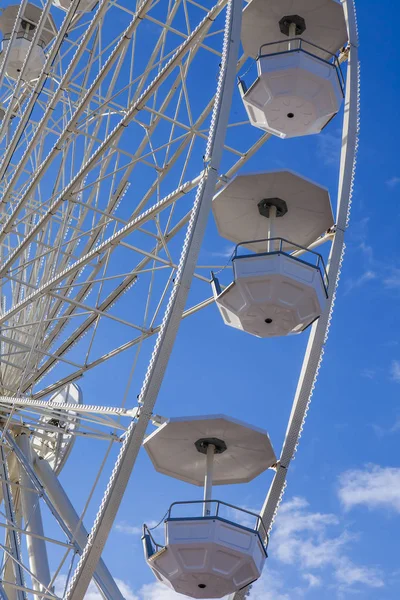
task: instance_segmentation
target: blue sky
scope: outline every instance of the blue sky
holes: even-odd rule
[[[397,600],[400,583],[399,555],[400,547],[400,404],[400,346],[398,341],[400,284],[399,239],[400,167],[398,161],[398,100],[400,88],[398,65],[400,57],[394,20],[396,2],[379,3],[366,0],[358,3],[362,87],[360,144],[355,191],[345,259],[331,331],[320,375],[297,456],[291,467],[284,501],[270,542],[270,556],[262,579],[251,593],[252,600],[277,600],[350,598],[357,595],[368,600]],[[224,412],[267,428],[277,451],[280,447],[300,366],[305,337],[268,341],[257,340],[223,327],[214,306],[183,323],[157,406],[158,413],[174,415]],[[199,497],[199,490],[154,473],[144,452],[138,463],[107,550],[114,573],[132,589],[132,598],[168,600],[179,597],[155,584],[142,559],[138,528],[143,521],[158,520],[172,500]],[[317,138],[285,141],[271,140],[246,167],[247,171],[288,166],[330,188],[334,202],[340,123],[337,119]],[[267,473],[250,484],[218,490],[218,496],[259,510],[271,477]],[[211,223],[203,248],[203,257],[216,250],[210,245],[214,237]],[[113,554],[119,546],[123,552]]]
[[[400,549],[400,345],[398,341],[400,285],[399,237],[400,209],[400,168],[398,158],[398,99],[400,92],[398,34],[395,24],[397,2],[358,1],[362,85],[361,130],[355,190],[346,253],[329,340],[306,426],[295,461],[291,464],[286,493],[273,533],[265,572],[251,593],[251,600],[344,599],[359,595],[366,600],[397,600],[400,583],[399,553]],[[277,454],[283,439],[307,337],[270,340],[260,340],[223,326],[216,308],[212,306],[183,322],[155,410],[166,416],[224,413],[268,429]],[[141,453],[104,556],[128,600],[177,600],[181,597],[158,585],[144,562],[140,538],[141,523],[159,521],[172,501],[201,498],[199,489],[155,473],[145,453]],[[273,139],[245,166],[245,172],[289,168],[328,187],[335,205],[341,120],[337,117],[320,136],[285,141]],[[259,511],[273,474],[267,472],[249,484],[218,489],[219,498]],[[94,404],[109,394],[119,386],[115,372],[103,370],[103,376],[93,372],[81,382],[86,403]],[[79,460],[85,442],[77,443],[63,477],[75,500],[79,504],[79,483],[89,476],[90,460],[83,468]],[[218,237],[211,217],[200,260],[201,264],[224,260],[230,244]],[[237,92],[232,111],[243,111]],[[87,594],[88,600],[100,598],[94,589]],[[126,367],[129,357],[118,364]],[[140,379],[132,388],[140,388]],[[134,405],[133,391],[129,401]]]

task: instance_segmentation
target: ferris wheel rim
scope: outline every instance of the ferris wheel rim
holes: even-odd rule
[[[4,411],[11,407],[9,415],[6,422],[19,431],[20,423],[24,424],[21,431],[26,432],[34,431],[40,422],[44,422],[47,414],[54,414],[57,418],[62,412],[55,407],[51,401],[45,403],[41,398],[46,398],[52,393],[60,389],[65,385],[76,380],[89,370],[102,364],[106,364],[113,356],[117,356],[128,349],[136,346],[141,347],[143,341],[154,335],[159,339],[162,338],[163,329],[164,325],[164,321],[159,324],[154,320],[151,327],[146,329],[137,325],[132,325],[138,329],[138,336],[123,346],[119,347],[114,351],[105,354],[91,362],[86,361],[83,367],[70,360],[65,356],[73,345],[80,341],[85,333],[89,331],[91,327],[97,328],[97,324],[113,304],[113,300],[117,300],[122,296],[118,296],[119,291],[119,286],[116,284],[112,292],[104,300],[105,306],[100,305],[100,308],[94,307],[89,304],[85,303],[85,291],[90,295],[90,290],[96,289],[90,278],[92,274],[82,283],[78,282],[81,270],[84,266],[89,265],[91,269],[93,264],[97,259],[97,257],[103,257],[107,265],[108,257],[113,253],[117,239],[123,242],[126,232],[130,231],[129,227],[133,227],[132,231],[137,231],[142,226],[146,224],[146,211],[154,211],[151,216],[161,214],[157,211],[162,208],[171,206],[173,210],[175,206],[174,202],[179,197],[184,197],[192,192],[197,188],[199,190],[207,179],[208,174],[211,188],[221,188],[238,170],[254,153],[266,141],[271,137],[269,133],[264,133],[253,145],[248,152],[242,154],[238,151],[236,163],[227,170],[225,175],[220,175],[218,167],[218,159],[214,163],[209,161],[213,156],[209,151],[210,149],[209,144],[206,151],[204,163],[199,175],[193,179],[188,179],[181,181],[179,186],[175,188],[173,192],[160,198],[160,194],[157,197],[158,202],[146,210],[146,202],[143,201],[139,208],[144,210],[138,210],[133,214],[131,219],[126,220],[115,217],[114,221],[110,221],[116,226],[122,226],[106,238],[96,237],[94,232],[92,246],[88,243],[84,248],[89,250],[75,256],[71,253],[76,260],[72,263],[67,261],[67,271],[65,272],[55,270],[53,274],[51,267],[47,268],[45,280],[42,288],[28,285],[25,288],[25,292],[20,296],[16,296],[20,299],[7,309],[3,310],[0,316],[0,324],[6,324],[14,319],[15,327],[15,332],[20,326],[21,336],[26,328],[24,324],[24,314],[29,315],[29,310],[33,313],[35,309],[38,315],[37,326],[37,331],[41,326],[44,331],[48,331],[48,338],[44,338],[45,343],[42,349],[42,360],[37,360],[38,368],[37,373],[29,371],[29,359],[35,360],[34,355],[32,348],[28,356],[28,364],[21,369],[24,380],[23,384],[15,388],[11,386],[9,390],[5,387],[2,389],[4,394],[11,392],[11,396],[5,396],[0,397],[0,405]],[[53,194],[48,204],[43,204],[43,207],[37,211],[37,221],[33,216],[32,224],[28,227],[26,235],[17,240],[17,245],[9,244],[9,250],[5,257],[1,262],[1,272],[3,279],[11,283],[15,278],[15,288],[18,292],[18,286],[22,287],[18,279],[21,269],[18,268],[18,261],[27,261],[21,264],[29,265],[28,256],[33,244],[33,240],[37,238],[42,230],[54,219],[60,218],[60,223],[65,216],[62,215],[64,199],[61,198],[65,195],[68,196],[66,203],[72,202],[74,187],[77,181],[80,182],[78,189],[82,195],[86,189],[90,189],[90,184],[85,179],[87,172],[85,166],[75,174],[74,179],[68,180],[67,184],[62,188],[62,192],[58,196]],[[123,446],[128,438],[133,428],[133,424],[140,422],[142,431],[138,431],[138,440],[144,433],[143,426],[149,421],[152,411],[147,407],[146,409],[140,402],[138,408],[129,408],[127,409],[123,406],[119,409],[115,407],[108,407],[86,405],[82,404],[79,410],[76,411],[83,423],[85,420],[85,430],[81,435],[87,435],[91,427],[95,424],[99,427],[109,423],[111,427],[117,427],[122,417],[128,418],[132,419],[130,427],[125,427],[121,425],[122,434],[117,436],[113,440],[109,438],[111,441],[117,441]],[[19,216],[24,214],[23,211],[27,209],[29,204],[28,199],[27,188],[21,187],[16,196],[12,200],[12,207],[11,204],[11,191],[13,187],[13,181],[18,181],[12,178],[7,180],[6,174],[9,163],[7,154],[0,163],[0,180],[4,180],[6,187],[6,201],[1,204],[5,211],[9,209],[13,212],[8,214],[7,218],[0,229],[0,239],[3,241],[10,238],[12,234],[12,224],[18,221]],[[97,164],[106,164],[109,159],[107,153],[112,144],[111,140],[119,141],[124,125],[121,125],[121,130],[112,129],[108,130],[108,134],[105,140],[101,140],[101,135],[97,140],[93,139],[91,142],[94,153],[89,152],[90,168],[96,168]],[[59,33],[62,31],[66,32],[70,23],[76,22],[74,10],[78,7],[79,0],[72,0],[70,9],[66,14],[61,27],[58,31],[54,44],[50,49],[47,60],[41,75],[34,85],[33,89],[31,89],[31,95],[28,99],[28,107],[33,103],[34,95],[41,85],[41,79],[45,78],[49,75],[47,67],[50,65],[50,57],[57,54],[58,50],[53,50],[56,48],[58,41],[62,42],[63,36]],[[93,563],[87,569],[84,565],[83,569],[85,570],[84,577],[79,572],[79,566],[72,579],[69,586],[66,598],[73,596],[75,600],[75,593],[79,594],[79,598],[83,598],[84,588],[88,586],[90,579],[89,573],[93,570]],[[268,508],[268,514],[267,523],[272,520],[276,512],[276,508],[282,498],[283,488],[285,483],[288,464],[291,458],[291,452],[287,452],[288,456],[285,455],[285,460],[282,460],[278,463],[276,477],[276,485],[280,488],[279,498],[269,504],[275,503],[274,514],[270,517],[271,507]],[[44,388],[34,390],[33,384],[38,382],[38,378],[46,378],[52,367],[61,364],[76,368],[73,372],[56,380],[52,379],[46,383]],[[12,147],[17,148],[19,141],[17,132],[21,132],[21,136],[26,136],[26,144],[29,144],[34,137],[35,133],[28,133],[26,127],[28,123],[27,112],[18,115],[19,123],[14,136],[11,138],[11,142],[8,148],[9,152]],[[331,232],[325,239],[333,239],[333,246],[337,255],[336,249],[343,243],[343,235],[346,227],[347,213],[345,218],[343,210],[339,213],[338,222],[335,232]],[[65,323],[72,322],[78,308],[83,312],[83,316],[87,317],[85,321],[79,325],[70,336],[62,339],[63,331],[66,331]],[[151,2],[144,0],[139,6],[136,11],[132,11],[132,22],[125,31],[129,33],[136,27],[132,23],[136,21],[136,26],[138,26],[142,16],[146,13],[146,8],[150,8]],[[138,109],[140,111],[145,105],[146,98],[151,98],[151,86],[154,82],[150,82],[149,87],[145,88],[137,97],[134,104],[132,104],[130,110],[134,111]],[[179,306],[180,315],[179,320],[194,313],[213,302],[213,298],[211,297],[188,309],[184,310],[185,306]],[[203,22],[219,16],[224,10],[228,0],[219,0],[207,14]],[[91,31],[95,30],[93,23],[98,23],[101,18],[105,13],[107,8],[108,0],[101,0],[97,10],[94,14],[90,22]],[[174,60],[174,56],[170,56],[166,55],[169,62],[162,63],[157,67],[158,71],[155,78],[157,83],[154,87],[155,95],[162,86],[162,71]],[[325,326],[323,338],[325,342],[327,329],[328,329],[331,316],[331,312],[326,314],[326,327],[324,324],[325,317],[321,317],[319,321],[313,327],[311,338],[313,337],[316,330],[320,331]],[[69,283],[72,289],[76,285],[82,285],[81,292],[76,296],[75,305],[73,298],[68,298],[68,294],[63,289],[62,284],[64,281]],[[0,126],[0,139],[11,121],[13,109],[11,102],[5,112],[5,116]],[[75,242],[69,237],[63,245],[59,242],[59,255],[61,256],[60,265],[64,259],[64,251],[66,257],[70,248],[72,248]],[[344,152],[345,158],[342,157],[342,163],[345,163],[345,179],[348,179],[348,175],[353,166],[349,164],[351,161],[351,149],[347,150],[347,144]],[[51,296],[53,293],[53,312],[48,314],[51,318],[47,324],[43,316],[47,309],[45,305],[46,298]],[[240,69],[244,61],[243,56],[237,61],[230,58],[230,64],[231,70],[230,77],[233,77],[233,72]],[[124,284],[127,288],[136,283],[138,277],[133,273],[126,273],[126,281],[124,278]],[[59,128],[57,134],[65,135],[65,138],[58,139],[66,139],[66,133],[74,118],[75,113],[68,116],[65,128]],[[189,222],[189,225],[194,212],[189,211],[182,220],[178,227],[178,234]],[[179,276],[180,272],[178,262],[173,264],[171,260],[171,273],[169,281],[171,285],[173,274],[179,280]],[[161,231],[158,231],[157,245],[158,244],[168,251],[168,242],[166,242],[166,238]],[[114,596],[108,592],[104,583],[100,581],[100,586],[107,598],[118,598],[120,592],[114,589]],[[105,284],[106,278],[102,276],[102,266],[100,266],[98,272],[93,268],[93,276],[95,281],[98,274],[101,287]],[[350,54],[350,66],[352,57],[356,57],[357,53],[355,37],[350,36],[351,47]],[[158,255],[158,251],[153,252],[146,250],[147,254],[142,255],[143,261],[139,264],[143,264],[144,260],[153,261],[154,265],[154,254]],[[341,259],[330,260],[330,265],[335,275],[335,267],[339,272]],[[228,148],[226,143],[223,139],[219,140],[218,149],[215,154],[221,154],[223,150]],[[112,61],[105,63],[100,70],[103,73],[110,72],[114,63]],[[26,164],[33,159],[25,157],[27,161],[24,167],[22,166],[24,158],[22,156],[21,162],[17,164],[18,173],[23,174]],[[184,41],[180,47],[183,48],[190,45],[189,39],[191,35],[196,36],[195,29],[186,36]],[[2,63],[0,61],[0,82],[4,77],[7,53]],[[110,213],[99,208],[98,213],[105,222],[111,217]],[[117,317],[109,312],[110,322],[124,324],[124,319]],[[79,565],[82,565],[92,551],[87,543],[87,551],[83,551],[82,558]],[[16,336],[13,342],[22,354],[23,350],[23,342]],[[353,0],[342,0],[343,4],[350,13],[353,6]],[[127,190],[127,179],[119,189],[119,197],[123,197]],[[110,111],[107,113],[106,118],[110,124],[110,117],[122,115],[116,108],[114,112]],[[148,112],[155,118],[159,118],[159,111],[154,107],[149,107]],[[43,255],[41,260],[46,261],[46,256],[54,252],[42,245]],[[88,116],[84,123],[84,127],[90,127],[92,121],[96,122],[95,117]],[[43,0],[42,4],[45,6],[45,10],[49,13],[51,5],[51,0]],[[82,107],[85,102],[85,98],[90,98],[91,88],[88,91],[88,96],[81,94],[81,103],[77,105]],[[15,372],[16,368],[12,361],[9,365],[5,365],[8,370],[8,374]],[[238,12],[239,3],[234,0],[230,0],[229,5],[234,7],[235,11]],[[29,209],[33,215],[41,202],[37,202],[35,206],[33,203]],[[129,111],[122,116],[121,122],[128,123],[129,118]],[[37,420],[32,419],[28,420],[26,416],[30,410],[35,415]],[[115,417],[114,421],[106,421],[105,410],[109,410],[109,417]],[[2,343],[7,345],[12,350],[12,345],[7,339],[7,333]],[[64,408],[70,414],[71,424],[73,409],[69,405]],[[349,128],[354,127],[354,110],[353,108]],[[57,326],[57,317],[63,314],[67,315],[63,324],[60,318]],[[166,286],[162,296],[167,299],[169,288]],[[53,342],[56,342],[61,334],[61,343],[55,346],[55,351],[53,351],[54,347]],[[22,0],[20,8],[21,13],[28,0]],[[352,179],[346,182],[347,189],[350,190],[352,186]],[[219,84],[220,87],[223,76],[223,69],[220,69]],[[22,75],[18,79],[17,86],[23,86]],[[147,153],[150,158],[155,157],[155,152],[151,150]],[[346,197],[346,190],[341,189],[340,198]],[[352,70],[353,78],[351,83],[353,91],[355,86],[354,79],[354,69]],[[124,47],[124,43],[128,48],[129,42],[121,42],[120,50]],[[98,105],[101,106],[105,105],[99,95]],[[352,142],[356,143],[354,134],[354,139],[350,136],[349,146],[351,146]],[[41,23],[45,21],[46,13],[42,13]],[[237,600],[245,596],[235,594],[234,598]],[[83,200],[77,200],[76,205],[80,203],[83,208],[84,205]],[[91,556],[86,564],[97,560]],[[204,125],[206,119],[201,120],[202,114],[198,121]],[[46,174],[46,164],[42,169],[41,173]],[[315,366],[315,372],[318,373],[319,361]],[[42,180],[40,175],[37,180],[38,187]],[[95,147],[99,140],[104,146]],[[152,273],[152,277],[155,272],[155,268],[153,265],[153,269],[149,269]],[[352,25],[352,35],[354,34],[355,22]],[[34,258],[31,263],[35,265],[38,261]],[[212,121],[209,130],[211,132],[214,125]],[[162,313],[162,304],[160,299],[160,307],[159,312]],[[227,49],[227,42],[225,39],[225,44],[224,53]],[[11,439],[7,439],[10,447],[12,446]],[[44,103],[44,110],[47,110],[48,104]],[[179,120],[176,118],[172,120],[172,124]],[[79,227],[76,228],[77,236],[79,235]],[[39,30],[35,33],[37,39],[39,35]],[[198,131],[199,137],[205,133]],[[198,277],[204,281],[208,280],[204,277]],[[104,543],[104,539],[101,538],[100,545]],[[118,52],[116,50],[115,57],[117,63],[117,56]],[[315,382],[315,376],[313,377],[312,387]],[[118,198],[115,198],[115,204],[118,204]],[[17,375],[14,375],[14,380],[18,380]],[[233,95],[227,91],[226,96]],[[337,284],[337,276],[333,278]],[[304,412],[306,413],[309,399]],[[3,592],[0,587],[0,597]],[[212,195],[209,188],[207,193]],[[22,320],[22,326],[19,322],[18,319]],[[348,21],[352,21],[351,14]],[[121,156],[125,152],[121,149]],[[93,207],[93,214],[97,209]],[[339,201],[339,210],[342,205]],[[63,81],[61,76],[58,81]],[[300,434],[302,428],[303,420],[300,429]],[[145,196],[147,202],[149,196]],[[172,294],[176,286],[172,288]],[[175,195],[172,199],[170,194]],[[146,271],[143,267],[141,272]],[[4,459],[1,464],[5,465]],[[115,136],[112,138],[108,137],[111,135]],[[106,226],[104,226],[104,233],[106,230]],[[146,156],[142,163],[145,163]],[[157,395],[157,392],[154,398],[154,402]],[[166,25],[166,30],[170,27]],[[26,60],[28,62],[29,53]],[[43,164],[39,160],[39,165]],[[36,267],[38,271],[41,267]],[[11,160],[12,153],[9,155]],[[7,490],[10,486],[6,485]],[[99,580],[98,573],[96,578]],[[351,104],[354,105],[354,99]],[[17,355],[18,351],[13,353]],[[226,138],[223,134],[221,137]],[[27,576],[30,577],[29,571]],[[233,37],[237,36],[237,32]],[[218,99],[218,91],[217,93],[217,101]],[[47,164],[51,165],[51,161]],[[11,205],[7,208],[7,204]],[[65,313],[61,312],[65,309]],[[142,400],[141,396],[138,400]],[[197,45],[194,42],[194,47]],[[10,201],[7,201],[7,196]],[[202,230],[199,227],[198,231]],[[5,336],[2,333],[2,338]],[[77,578],[80,581],[77,583]],[[76,589],[73,589],[74,584]],[[151,233],[145,232],[149,235]],[[263,508],[263,515],[265,511]],[[99,536],[102,538],[103,534]],[[78,592],[75,591],[79,588]],[[11,43],[8,49],[10,49]],[[21,219],[19,222],[23,222]],[[211,134],[209,140],[211,139]],[[23,575],[21,581],[23,580]]]

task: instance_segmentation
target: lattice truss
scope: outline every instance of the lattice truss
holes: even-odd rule
[[[58,46],[48,77],[28,84],[3,78],[0,99],[6,113],[1,123],[1,265],[2,295],[1,336],[2,348],[1,383],[4,395],[33,393],[39,399],[61,383],[38,390],[39,381],[55,366],[62,364],[65,383],[157,332],[162,307],[177,265],[183,233],[189,215],[193,193],[205,162],[204,151],[220,57],[224,2],[209,7],[185,0],[176,2],[144,2],[138,16],[127,8],[129,2],[102,2],[96,14],[75,15],[68,13],[49,51]],[[230,177],[253,151],[240,147],[242,135],[234,135],[237,147],[226,146],[225,167]],[[107,324],[117,324],[125,343],[99,355],[97,341]],[[204,296],[209,297],[208,277],[199,264],[195,279],[205,282]],[[60,37],[68,21],[68,36]],[[205,78],[197,75],[205,70],[211,74]],[[246,123],[232,123],[232,128]]]
[[[135,410],[113,407],[64,404],[66,398],[47,399],[94,367],[100,367],[129,349],[136,349],[134,368],[140,352],[150,355],[151,346],[145,341],[158,332],[177,266],[196,189],[208,160],[205,151],[222,51],[226,0],[214,1],[174,0],[162,1],[102,0],[93,12],[77,12],[78,0],[74,0],[67,14],[42,0],[43,18],[38,25],[39,32],[47,14],[53,17],[56,27],[54,38],[45,49],[47,60],[39,78],[27,81],[22,68],[18,80],[8,78],[4,50],[0,58],[0,258],[1,293],[0,336],[1,346],[0,387],[3,428],[0,443],[1,494],[0,526],[5,532],[0,569],[0,599],[56,598],[54,584],[57,575],[70,573],[86,539],[81,522],[100,476],[96,476],[79,513],[74,512],[56,476],[66,460],[72,437],[90,437],[105,440],[101,468],[122,439]],[[247,121],[231,120],[226,141],[220,185],[233,175],[270,136],[249,128]],[[191,299],[183,316],[188,316],[210,304],[209,265],[197,265]],[[102,562],[95,579],[106,598],[121,598]],[[46,556],[51,555],[51,577]],[[244,63],[244,56],[238,62],[238,72]]]

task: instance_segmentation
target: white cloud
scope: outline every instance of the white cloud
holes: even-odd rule
[[[308,582],[310,588],[321,583],[320,577],[308,572],[318,570],[325,574],[329,572],[336,581],[340,588],[361,584],[371,587],[381,587],[383,582],[379,574],[375,569],[353,564],[348,555],[348,545],[356,537],[345,530],[338,534],[331,531],[341,524],[337,516],[329,513],[310,512],[307,500],[296,497],[281,506],[271,540],[271,545],[274,558],[288,565],[295,566],[307,571],[305,578]]]
[[[309,588],[313,588],[318,587],[322,584],[322,579],[310,573],[306,573],[302,575],[303,579],[308,583],[309,587]]]
[[[341,147],[341,139],[342,137],[340,128],[333,133],[325,133],[319,134],[318,139],[319,153],[322,157],[323,160],[326,165],[337,165],[339,160],[340,153]]]
[[[377,276],[375,272],[370,270],[365,271],[360,277],[354,280],[352,279],[347,280],[346,285],[346,290],[345,292],[346,294],[355,289],[360,287],[369,282],[372,280],[376,279]]]
[[[129,535],[137,536],[142,535],[142,526],[137,526],[128,524],[124,521],[116,524],[114,528],[117,532]],[[151,520],[145,523],[150,529],[156,526],[159,522]]]
[[[125,599],[126,600],[141,600],[133,591],[129,585],[125,582],[119,579],[115,579],[118,586]],[[92,581],[89,586],[87,593],[85,595],[85,600],[104,600],[104,596],[98,591],[96,584]],[[62,574],[58,576],[55,585],[55,594],[62,597],[64,594],[66,579],[65,575]]]
[[[212,256],[227,259],[231,258],[235,249],[235,245],[230,244],[225,246],[225,248],[221,251],[214,251],[206,252]]]
[[[150,584],[146,584],[139,590],[140,600],[183,600],[189,597],[177,593],[163,584],[158,582],[155,582]]]
[[[391,271],[390,275],[384,279],[384,284],[386,288],[391,289],[396,289],[400,288],[400,269],[396,268],[392,268]]]
[[[390,467],[382,467],[375,465],[368,465],[363,469],[349,470],[342,475],[339,480],[340,487],[338,494],[343,505],[347,510],[359,505],[364,505],[370,509],[383,508],[394,510],[400,513],[400,468]]]
[[[332,563],[343,545],[349,541],[346,533],[335,537],[329,537],[327,530],[329,526],[335,526],[339,524],[338,518],[334,514],[312,513],[308,510],[308,504],[305,499],[296,497],[282,505],[276,524],[276,528],[273,535],[274,556],[285,564],[299,563],[303,568],[319,568]]]
[[[383,587],[384,583],[381,578],[376,572],[375,570],[360,566],[354,565],[351,561],[343,560],[341,562],[340,569],[337,570],[336,577],[339,582],[346,588],[357,584],[362,584],[369,587],[378,588]]]
[[[400,177],[394,176],[393,176],[385,182],[388,188],[393,189],[400,183]]]
[[[115,524],[115,530],[121,533],[127,534],[130,535],[140,535],[142,532],[142,527],[138,526],[133,526],[123,522]]]
[[[400,361],[396,360],[393,360],[391,364],[391,378],[392,380],[400,383]]]
[[[376,369],[366,368],[364,368],[361,372],[361,376],[365,378],[371,379],[371,380],[375,378],[376,374]]]
[[[282,575],[282,573],[276,573],[268,567],[264,572],[261,578],[253,585],[249,596],[249,600],[293,600],[293,590],[291,590],[291,595],[287,594],[284,589],[284,583],[285,579]]]
[[[372,246],[368,245],[364,240],[360,242],[359,247],[359,248],[369,263],[373,263],[374,261],[374,254]]]

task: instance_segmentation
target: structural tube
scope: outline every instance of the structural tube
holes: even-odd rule
[[[209,444],[207,448],[206,461],[206,469],[204,489],[204,501],[203,516],[210,516],[211,512],[211,504],[207,501],[211,500],[212,494],[213,471],[214,463],[215,445]]]
[[[22,515],[25,523],[27,548],[28,552],[29,566],[32,573],[37,579],[32,576],[32,588],[38,592],[45,591],[51,580],[48,558],[45,540],[37,537],[30,536],[29,531],[44,538],[44,532],[38,493],[28,490],[31,486],[31,482],[29,477],[25,470],[20,466],[20,477],[21,487],[20,491],[21,497]],[[24,454],[27,461],[32,465],[32,456],[29,436],[24,433],[16,437],[16,442]],[[42,596],[34,596],[38,599]]]
[[[84,548],[88,538],[88,534],[72,504],[53,470],[47,461],[39,458],[35,453],[34,464],[34,468],[44,487],[48,495],[67,525],[78,545],[82,549]],[[120,591],[113,578],[102,559],[100,559],[96,568],[95,579],[103,592],[107,591],[107,598],[114,600],[124,600]]]

